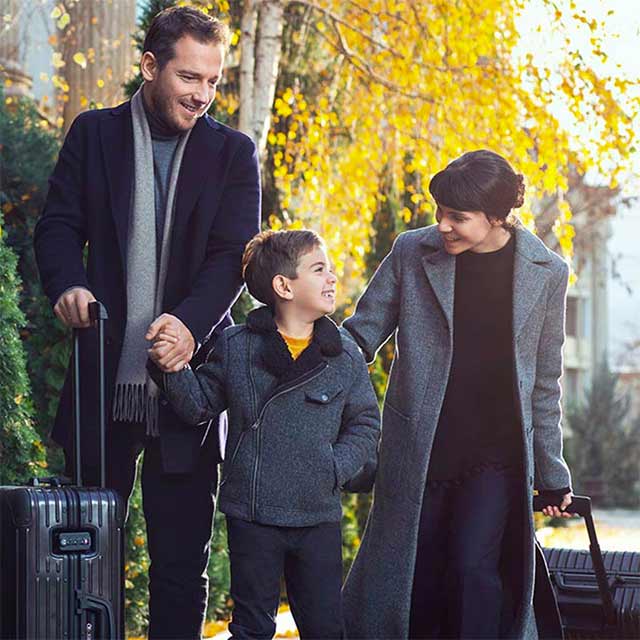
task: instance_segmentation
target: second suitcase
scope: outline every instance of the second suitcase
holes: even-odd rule
[[[590,540],[590,550],[574,550],[554,548],[543,548],[561,616],[565,638],[614,639],[640,639],[640,553],[629,551],[600,551],[592,516],[590,499],[574,495],[575,506],[568,507],[570,511],[574,510],[585,518]]]

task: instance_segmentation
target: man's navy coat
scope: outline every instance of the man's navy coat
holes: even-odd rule
[[[46,205],[35,231],[35,249],[43,287],[52,304],[71,286],[87,287],[106,307],[109,315],[106,346],[107,407],[109,412],[126,324],[126,264],[128,227],[134,168],[131,110],[129,101],[115,108],[84,112],[73,122],[52,175]],[[186,147],[178,181],[169,263],[164,293],[163,311],[181,318],[199,345],[231,323],[229,310],[242,288],[241,257],[245,244],[260,228],[260,185],[257,151],[250,138],[206,116],[198,120]],[[192,468],[207,429],[184,428],[164,399],[160,401],[160,428],[164,470],[171,472],[187,472]],[[83,331],[81,371],[84,388],[82,399],[82,419],[86,442],[91,440],[97,422],[95,380],[95,341]],[[52,436],[62,446],[70,446],[72,420],[70,385],[67,377]],[[86,269],[83,263],[83,250],[88,243]],[[92,450],[82,451],[91,461]]]

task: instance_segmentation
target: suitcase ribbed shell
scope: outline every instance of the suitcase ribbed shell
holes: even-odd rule
[[[97,638],[99,629],[105,629],[101,615],[78,612],[78,597],[109,604],[105,608],[111,618],[111,636],[124,638],[123,546],[124,507],[113,490],[79,487],[45,487],[0,487],[0,573],[2,584],[0,599],[0,638],[32,638],[40,640],[56,638]],[[59,534],[85,531],[90,537],[90,548],[80,551],[67,551],[59,548]]]
[[[616,613],[616,627],[608,627],[604,624],[601,601],[589,551],[564,549],[546,548],[544,552],[551,576],[567,638],[640,638],[640,553],[623,551],[604,551],[602,555],[614,602]]]

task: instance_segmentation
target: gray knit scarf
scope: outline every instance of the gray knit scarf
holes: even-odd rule
[[[191,130],[182,135],[176,149],[170,177],[160,255],[160,265],[157,264],[153,149],[151,135],[144,107],[141,87],[131,99],[134,148],[134,184],[129,222],[126,272],[127,304],[127,319],[123,347],[118,367],[113,408],[113,420],[129,422],[146,422],[147,435],[155,436],[159,435],[158,418],[158,388],[146,372],[147,350],[149,345],[144,337],[150,325],[161,313],[169,255],[177,182],[184,152]]]

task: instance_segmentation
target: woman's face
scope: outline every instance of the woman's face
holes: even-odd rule
[[[456,255],[468,250],[479,253],[494,251],[503,247],[509,239],[509,233],[503,226],[503,220],[491,220],[481,211],[459,211],[437,203],[436,218],[438,229],[442,236],[445,248],[449,254]]]

